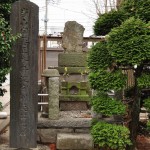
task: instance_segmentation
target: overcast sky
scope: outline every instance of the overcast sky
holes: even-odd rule
[[[93,34],[93,27],[94,21],[96,18],[96,14],[92,13],[91,15],[89,11],[90,7],[90,5],[86,2],[90,2],[90,0],[54,0],[59,2],[58,3],[54,3],[50,0],[48,0],[48,21],[47,34],[52,34],[55,32],[63,32],[64,28],[65,22],[70,21],[76,21],[84,26],[85,28],[84,36],[89,36]],[[43,34],[44,32],[44,27],[45,9],[45,0],[30,0],[39,6],[39,10],[40,16],[39,14],[40,28],[40,34]]]

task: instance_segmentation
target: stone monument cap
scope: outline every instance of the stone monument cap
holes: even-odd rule
[[[57,69],[45,69],[42,75],[42,77],[59,77],[60,75]]]

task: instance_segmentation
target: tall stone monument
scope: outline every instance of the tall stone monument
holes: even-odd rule
[[[39,23],[38,16],[39,10],[38,6],[31,2],[25,0],[16,1],[12,6],[10,21],[13,34],[21,33],[21,38],[17,41],[13,47],[13,55],[14,55],[11,59],[11,63],[12,69],[10,77],[10,92],[11,96],[10,105],[10,147],[23,149],[34,148],[38,145],[36,144],[37,134],[37,99],[38,92],[37,94],[38,88],[38,37]]]

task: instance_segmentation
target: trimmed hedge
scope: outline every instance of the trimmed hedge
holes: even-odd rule
[[[110,12],[103,14],[97,19],[95,23],[93,28],[94,30],[94,34],[97,35],[104,35],[108,34],[111,30],[112,28],[120,26],[122,22],[126,19],[127,19],[127,16],[123,13],[125,12],[119,11],[110,11]]]
[[[112,59],[108,51],[107,47],[107,43],[105,42],[100,42],[98,43],[92,47],[92,48],[89,53],[88,60],[88,65],[90,69],[94,71],[95,69],[95,71],[99,69],[99,68],[103,68],[106,69],[111,65],[112,61]]]
[[[119,65],[128,66],[140,65],[142,63],[150,58],[150,31],[149,27],[150,25],[145,23],[141,20],[140,19],[136,19],[133,17],[131,17],[123,23],[120,27],[114,28],[112,30],[109,34],[108,38],[108,48],[111,55],[116,61]]]

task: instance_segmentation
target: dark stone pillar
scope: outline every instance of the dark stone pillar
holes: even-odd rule
[[[10,77],[10,93],[11,97],[10,104],[10,147],[17,148],[24,148],[26,149],[31,148],[35,148],[37,145],[36,141],[37,137],[37,102],[38,80],[38,41],[39,19],[38,15],[39,11],[38,6],[31,2],[25,0],[21,0],[16,2],[12,5],[11,16],[11,21],[10,19],[12,31],[13,34],[21,33],[21,37],[15,44],[12,49],[14,55],[11,59],[11,63],[12,69]]]

